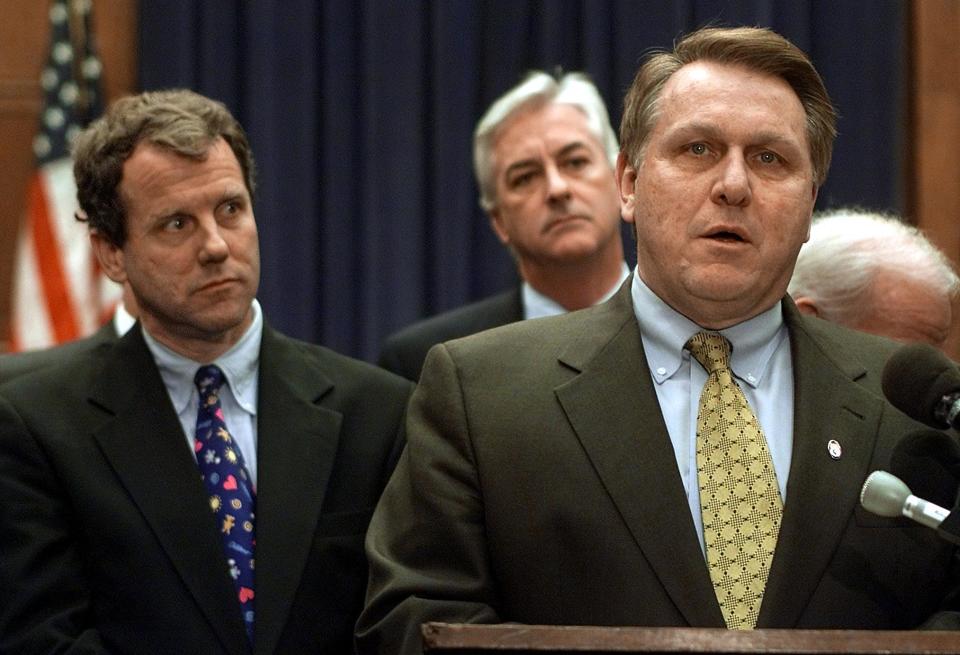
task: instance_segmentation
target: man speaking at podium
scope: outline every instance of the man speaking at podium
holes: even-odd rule
[[[879,373],[896,343],[801,316],[785,292],[801,245],[808,238],[812,209],[830,162],[836,116],[822,81],[805,54],[774,32],[757,28],[709,28],[687,35],[668,53],[654,53],[644,62],[626,96],[617,171],[622,217],[636,226],[638,267],[616,296],[601,306],[554,318],[529,321],[433,347],[408,412],[408,446],[371,522],[366,542],[372,577],[357,634],[360,653],[419,653],[419,625],[426,621],[599,625],[894,629],[951,625],[945,601],[956,587],[954,549],[924,528],[866,514],[856,502],[868,473],[888,465],[899,439],[922,428],[883,401]]]

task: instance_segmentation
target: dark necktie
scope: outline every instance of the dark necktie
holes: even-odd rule
[[[255,494],[241,453],[234,443],[225,423],[218,393],[224,382],[222,369],[214,365],[200,367],[196,374],[195,381],[199,394],[195,449],[198,466],[209,496],[210,507],[214,514],[221,537],[229,571],[235,585],[246,630],[252,644],[254,621],[254,558],[255,536],[254,526]]]
[[[693,356],[707,371],[708,377],[701,394],[698,413],[696,454],[706,554],[712,581],[727,627],[731,629],[753,629],[756,623],[780,527],[782,504],[770,454],[760,425],[744,394],[733,378],[729,363],[731,348],[729,341],[717,333],[699,332],[686,345]]]

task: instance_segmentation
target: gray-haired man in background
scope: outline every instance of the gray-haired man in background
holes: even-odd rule
[[[433,344],[524,319],[555,315],[594,305],[610,297],[628,275],[619,231],[618,198],[613,171],[619,147],[603,101],[595,86],[583,74],[570,73],[558,78],[537,70],[494,102],[478,123],[474,136],[474,167],[483,209],[488,213],[494,232],[515,258],[522,284],[508,291],[413,324],[387,338],[378,364],[411,380],[417,380],[427,351]]]
[[[948,258],[917,229],[892,216],[852,209],[841,209],[816,215],[812,226],[810,239],[801,249],[789,288],[799,310],[851,328],[907,342],[923,342],[941,348],[947,339],[952,323],[952,302],[960,289],[960,281]]]

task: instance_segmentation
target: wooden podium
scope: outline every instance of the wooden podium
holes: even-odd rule
[[[761,654],[791,655],[824,654],[894,655],[901,654],[960,654],[960,631],[868,631],[846,630],[791,630],[763,629],[751,631],[733,631],[709,628],[669,628],[546,626],[511,624],[488,625],[427,623],[422,626],[425,653],[432,655],[526,655],[567,654],[588,655],[625,654],[653,654],[674,655],[686,653]]]

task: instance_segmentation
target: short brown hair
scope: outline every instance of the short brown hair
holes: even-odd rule
[[[637,73],[624,101],[624,111],[620,131],[621,150],[635,166],[639,164],[649,136],[658,118],[660,96],[665,85],[672,75],[685,65],[701,60],[741,66],[781,78],[789,84],[799,98],[806,114],[807,132],[815,182],[819,187],[824,182],[829,168],[836,131],[836,112],[821,78],[806,54],[782,36],[768,29],[752,27],[727,28],[711,27],[692,32],[676,42],[671,52],[655,52],[648,56]]]
[[[239,162],[248,192],[253,196],[255,185],[255,166],[248,140],[241,126],[222,103],[188,90],[176,89],[138,94],[122,98],[113,103],[105,114],[88,126],[78,137],[73,148],[74,172],[82,214],[77,217],[117,246],[122,248],[126,239],[124,205],[119,190],[125,161],[131,156],[139,143],[146,142],[196,160],[204,160],[213,142],[221,136],[230,147]]]

